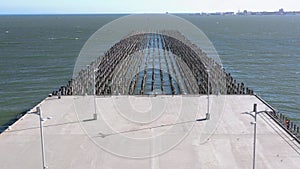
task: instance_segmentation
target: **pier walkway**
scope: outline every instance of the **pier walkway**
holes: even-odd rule
[[[53,117],[44,123],[46,165],[51,169],[80,169],[85,168],[90,169],[94,168],[109,169],[121,168],[140,169],[160,169],[186,168],[209,169],[242,169],[252,168],[253,132],[252,117],[243,113],[251,111],[255,102],[258,106],[258,111],[268,110],[268,106],[252,95],[212,95],[210,99],[212,107],[210,120],[202,121],[194,121],[205,117],[207,102],[207,95],[171,96],[162,96],[153,97],[133,96],[118,96],[102,97],[98,96],[96,100],[97,112],[99,116],[97,120],[93,120],[93,96],[64,96],[60,99],[53,97],[46,98],[40,105],[44,117]],[[39,116],[33,113],[28,113],[17,122],[8,130],[0,134],[0,163],[2,169],[31,169],[42,168],[40,139]],[[300,160],[300,145],[265,113],[259,113],[257,120],[256,168],[271,169],[277,168],[284,169],[294,169],[299,168]],[[156,117],[151,123],[135,123],[130,120],[124,120],[124,116],[129,118],[138,117],[145,119]],[[150,116],[142,117],[144,112]],[[157,110],[161,110],[159,114],[156,114]]]

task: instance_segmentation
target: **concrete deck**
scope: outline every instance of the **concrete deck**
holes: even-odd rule
[[[211,119],[206,121],[195,121],[204,117],[207,110],[207,96],[168,96],[146,97],[130,96],[96,97],[96,108],[98,116],[98,120],[93,120],[94,106],[94,100],[92,96],[66,96],[59,99],[52,97],[45,99],[40,105],[44,118],[51,115],[52,119],[45,122],[44,126],[46,154],[46,162],[49,169],[106,169],[126,168],[135,169],[163,169],[184,168],[189,169],[193,168],[202,169],[241,169],[252,168],[253,134],[253,126],[249,123],[254,120],[251,116],[242,113],[252,111],[254,102],[258,104],[258,111],[266,110],[266,106],[254,96],[244,95],[210,96],[210,103]],[[29,112],[9,129],[0,135],[0,169],[33,169],[42,168],[40,139],[39,116]],[[256,168],[267,169],[294,169],[299,168],[300,160],[300,145],[295,141],[271,119],[266,114],[260,113],[257,120],[257,141]]]

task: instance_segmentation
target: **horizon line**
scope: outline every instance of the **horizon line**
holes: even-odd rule
[[[243,13],[244,11],[256,13],[261,12],[278,12],[282,9],[285,13],[296,12],[300,12],[300,8],[299,10],[285,10],[282,8],[281,8],[277,10],[270,10],[254,11],[245,9],[236,11],[232,10],[233,11],[215,11],[217,12],[191,11],[192,12],[185,11],[177,12],[167,11],[161,12],[163,11],[155,12],[112,12],[53,12],[44,12],[46,13],[40,12],[5,12],[1,13],[0,11],[0,15],[88,15],[107,14],[118,14],[116,15],[123,14],[166,14],[194,14],[203,13],[207,14],[220,13],[225,13],[232,12],[235,14],[239,13]]]

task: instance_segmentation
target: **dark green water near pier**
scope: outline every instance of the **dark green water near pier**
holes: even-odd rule
[[[45,15],[43,16],[0,16],[0,126],[16,116],[16,115],[29,109],[46,97],[49,93],[63,85],[72,77],[74,64],[81,48],[90,36],[103,25],[122,15]],[[300,117],[300,28],[300,16],[203,16],[181,15],[186,19],[190,21],[203,31],[213,43],[227,72],[240,82],[243,82],[279,111],[299,121]]]

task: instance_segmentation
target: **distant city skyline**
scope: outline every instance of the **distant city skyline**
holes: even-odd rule
[[[296,0],[266,0],[262,1],[256,0],[243,0],[245,1],[237,0],[203,0],[153,0],[148,1],[134,0],[70,0],[10,0],[0,1],[0,14],[66,14],[101,13],[163,13],[167,12],[174,13],[195,13],[208,12],[206,13],[215,12],[241,12],[245,10],[250,11],[270,11],[268,12],[278,11],[281,7],[286,11],[300,11],[300,1]]]

